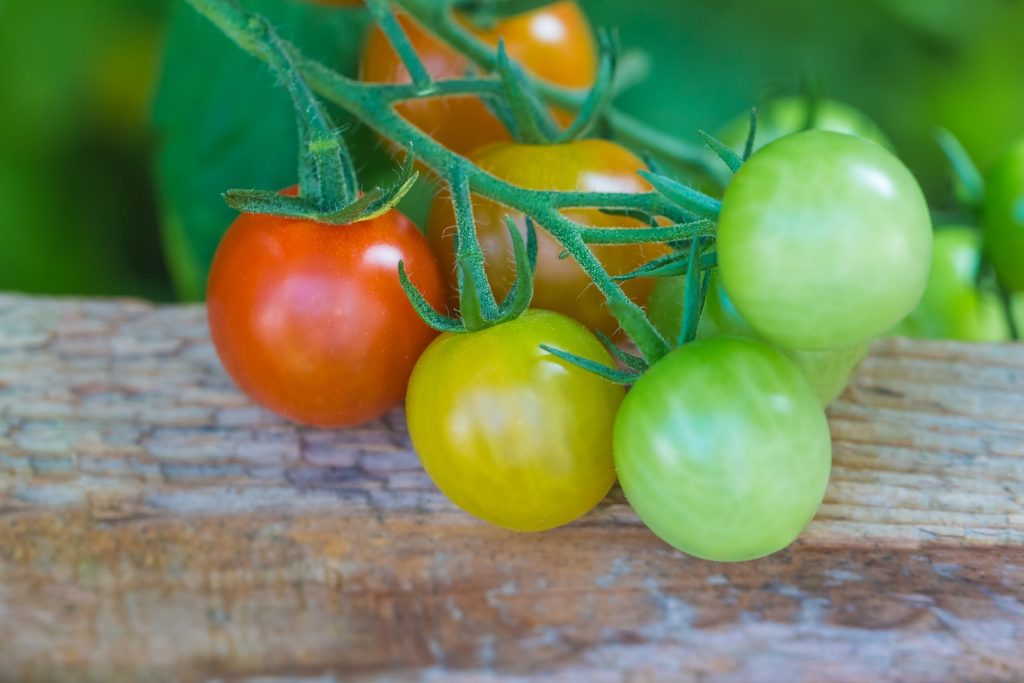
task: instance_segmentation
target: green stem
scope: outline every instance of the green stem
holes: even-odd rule
[[[432,79],[421,59],[412,44],[406,32],[399,22],[395,14],[391,11],[388,0],[365,0],[368,10],[398,55],[409,74],[417,93],[428,92],[432,87]]]
[[[468,176],[466,172],[466,162],[454,162],[449,169],[451,196],[457,226],[456,241],[456,266],[458,270],[461,313],[467,330],[472,331],[482,329],[499,317],[500,312],[485,270],[486,259],[479,242],[475,227]]]
[[[547,230],[579,264],[606,298],[610,309],[648,362],[653,363],[668,352],[669,346],[646,317],[642,309],[630,300],[584,242],[581,231],[589,229],[566,218],[558,209],[577,206],[635,209],[666,216],[680,223],[690,222],[694,217],[667,199],[654,193],[636,194],[538,191],[521,188],[487,173],[444,146],[397,114],[392,106],[397,99],[417,96],[415,89],[407,86],[379,86],[350,79],[313,60],[302,58],[289,46],[298,70],[316,93],[349,112],[383,137],[414,150],[418,159],[441,177],[450,179],[464,173],[457,188],[469,189],[532,218]],[[236,0],[186,0],[243,49],[263,61],[270,61],[269,48],[261,32],[252,30],[258,18],[246,12]],[[447,3],[432,0],[397,0],[420,20],[426,17],[432,26],[454,24]],[[437,92],[465,88],[466,93],[480,93],[471,89],[478,85],[490,92],[501,84],[488,79],[474,79],[471,85],[457,86],[452,82],[434,83]],[[695,202],[704,213],[713,215],[718,212],[714,200],[706,198],[705,206]],[[699,193],[686,187],[685,197],[692,202]],[[475,228],[470,220],[464,230],[475,239]],[[489,60],[493,59],[493,50],[480,43]],[[489,308],[489,297],[482,297],[481,306]],[[439,22],[438,15],[448,18]]]
[[[702,148],[688,144],[609,106],[602,117],[615,137],[630,145],[655,152],[662,158],[699,169],[724,185],[728,179],[717,166],[711,163]],[[444,42],[466,56],[485,71],[494,71],[497,63],[497,51],[469,31],[456,20],[451,10],[452,3],[434,0],[392,0],[395,4],[403,8],[428,30]],[[533,85],[545,100],[562,108],[577,111],[583,107],[588,95],[587,90],[563,88],[527,74]]]

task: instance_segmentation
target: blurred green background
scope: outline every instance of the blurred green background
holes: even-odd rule
[[[135,295],[161,300],[202,296],[203,264],[231,216],[217,195],[229,187],[277,187],[293,182],[295,144],[288,103],[264,69],[236,51],[177,0],[0,0],[0,185],[0,290],[54,293]],[[807,76],[819,81],[827,95],[862,109],[886,131],[937,207],[949,204],[947,170],[930,134],[936,124],[952,129],[983,167],[1024,130],[1024,0],[871,0],[823,3],[818,0],[720,0],[714,3],[691,0],[584,0],[596,26],[619,26],[624,46],[647,49],[655,66],[650,79],[620,97],[620,107],[691,141],[696,128],[712,129],[772,95],[796,93]],[[248,0],[247,4],[274,17],[287,35],[335,67],[352,73],[366,20],[361,11],[318,9],[293,0]],[[350,130],[366,174],[390,172],[387,160],[365,132]]]

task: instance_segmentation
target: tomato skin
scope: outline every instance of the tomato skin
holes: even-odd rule
[[[593,83],[597,69],[597,49],[587,17],[573,0],[561,0],[545,7],[498,20],[491,29],[472,28],[485,43],[496,46],[503,37],[508,55],[533,75],[557,85],[572,88],[585,88]],[[435,98],[401,103],[395,107],[406,119],[450,149],[464,156],[485,144],[512,140],[510,134],[479,98]],[[471,68],[471,62],[436,39],[407,15],[399,15],[399,20],[431,76],[438,80],[464,77]],[[412,82],[408,71],[379,28],[374,26],[364,47],[360,69],[360,78],[367,82],[400,84]],[[572,117],[563,112],[555,112],[562,125],[570,123]]]
[[[725,337],[686,344],[659,361],[636,383],[624,401],[615,423],[614,448],[616,471],[624,493],[641,519],[653,532],[680,551],[704,559],[727,562],[749,560],[771,554],[789,545],[812,518],[824,495],[830,473],[831,440],[823,409],[797,368],[778,351],[750,340]]]
[[[1010,148],[1006,154],[996,164],[987,177],[985,201],[982,220],[986,253],[996,272],[1001,283],[1009,290],[1015,292],[1024,292],[1024,138]]]
[[[481,169],[519,186],[541,190],[612,191],[638,193],[649,191],[651,187],[635,173],[644,167],[643,162],[624,148],[605,140],[583,140],[561,145],[498,144],[480,150],[470,157]],[[590,329],[612,334],[620,328],[603,296],[572,258],[559,259],[563,249],[549,233],[538,226],[538,260],[532,306],[562,313],[581,322]],[[504,218],[511,215],[525,237],[525,218],[486,198],[473,197],[474,212],[479,240],[485,255],[487,273],[499,300],[507,294],[515,280],[514,251]],[[453,304],[457,289],[455,262],[456,223],[450,198],[443,193],[434,200],[427,222],[427,234],[448,280],[450,300]],[[593,251],[612,275],[623,274],[668,251],[663,245],[595,245]],[[640,221],[606,214],[594,209],[575,209],[563,212],[568,217],[594,227],[647,227]],[[648,279],[637,279],[624,283],[625,293],[640,305],[646,304],[652,284]]]
[[[987,289],[978,289],[978,272],[981,262],[981,234],[975,229],[968,226],[945,226],[937,229],[935,234],[932,266],[927,287],[920,303],[893,332],[905,336],[966,341],[988,342],[1007,341],[1010,336],[1009,325],[998,292]]]
[[[754,154],[735,175],[724,196],[719,224],[717,248],[722,281],[741,315],[766,339],[791,349],[818,350],[856,346],[886,332],[910,312],[924,293],[931,261],[932,231],[928,208],[917,181],[896,157],[877,145],[851,136],[825,131],[807,131],[779,139]]]
[[[870,351],[870,343],[862,343],[851,347],[814,351],[800,350],[776,347],[800,369],[823,406],[831,404],[845,389],[853,372]],[[697,331],[697,339],[710,339],[723,336],[731,336],[765,342],[760,336],[743,318],[724,289],[718,272],[714,271]],[[685,282],[684,277],[658,278],[652,291],[648,307],[649,318],[665,338],[674,341],[678,338],[682,322]]]
[[[865,114],[843,103],[828,98],[818,102],[814,121],[811,129],[829,131],[855,136],[875,143],[889,150],[893,149],[892,143],[882,130]],[[758,124],[754,149],[759,149],[781,137],[801,131],[806,123],[808,103],[807,98],[796,96],[775,99],[758,108]],[[744,113],[726,124],[719,132],[718,138],[736,151],[744,149],[749,130],[749,113]]]
[[[321,427],[341,427],[359,424],[383,415],[403,399],[408,378],[421,352],[436,335],[415,313],[398,280],[397,265],[403,259],[412,280],[435,306],[443,306],[443,284],[435,258],[417,228],[399,212],[391,211],[380,217],[342,227],[266,215],[242,214],[227,231],[215,255],[208,286],[208,317],[214,345],[229,375],[257,403],[295,422]]]
[[[625,390],[538,348],[545,344],[610,365],[613,361],[597,339],[573,320],[551,312],[531,309],[518,319],[471,334],[443,334],[424,352],[410,380],[407,402],[408,430],[424,468],[441,490],[464,511],[498,526],[519,531],[539,531],[563,525],[588,512],[604,497],[614,482],[611,448],[612,424]]]

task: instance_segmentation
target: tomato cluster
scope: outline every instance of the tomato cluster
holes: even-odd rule
[[[508,530],[539,531],[569,523],[595,507],[617,480],[642,521],[671,545],[694,556],[722,561],[751,560],[787,547],[813,517],[828,486],[832,446],[824,409],[841,393],[874,339],[901,323],[920,326],[935,311],[957,310],[958,322],[936,333],[996,339],[1006,334],[1001,302],[976,288],[983,234],[966,228],[945,228],[934,241],[930,213],[918,184],[871,121],[841,104],[822,101],[812,113],[802,100],[784,100],[766,109],[763,144],[739,164],[721,199],[715,236],[664,244],[594,245],[592,251],[609,275],[624,276],[625,307],[645,309],[665,351],[640,360],[612,344],[626,342],[605,298],[555,234],[491,198],[474,196],[458,215],[446,190],[435,197],[424,235],[394,208],[342,226],[301,218],[245,213],[227,230],[210,273],[209,316],[213,340],[228,372],[257,402],[297,422],[328,428],[373,420],[405,398],[409,432],[426,472],[456,506]],[[432,98],[401,103],[396,111],[480,170],[526,192],[531,190],[654,194],[640,158],[614,142],[594,138],[544,145],[518,143],[479,98]],[[555,84],[579,88],[593,82],[598,58],[587,21],[575,3],[566,0],[470,29],[485,44],[503,43],[530,73]],[[988,258],[1005,287],[1022,290],[1024,146],[1015,149],[992,174],[983,232]],[[520,288],[525,241],[534,247],[532,308],[511,320],[462,315],[465,329],[437,334],[418,317],[399,273],[399,264],[440,320],[451,321],[463,305],[479,307],[479,292],[467,303],[468,258],[476,258],[498,303]],[[397,17],[433,78],[458,78],[468,73],[470,62],[404,15]],[[382,32],[374,28],[366,44],[360,76],[367,82],[407,83],[410,75]],[[592,229],[617,228],[616,238],[659,224],[648,216],[581,208],[563,210],[564,216]],[[676,248],[692,253],[687,274],[640,278],[646,264],[674,257]],[[470,212],[481,251],[463,252],[458,243]],[[629,392],[611,381],[617,361],[632,372]],[[743,148],[742,135],[725,130],[723,141]],[[713,256],[702,275],[694,272],[704,256]]]

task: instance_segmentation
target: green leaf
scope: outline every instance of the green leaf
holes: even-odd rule
[[[228,188],[247,187],[274,191],[297,183],[298,136],[294,111],[288,96],[267,67],[240,51],[185,3],[176,3],[172,16],[154,114],[158,142],[156,172],[165,249],[180,297],[197,300],[204,296],[206,276],[220,238],[237,214],[225,205],[222,195]],[[246,6],[269,17],[285,38],[297,44],[306,53],[345,73],[354,74],[368,19],[363,10],[337,10],[295,0],[248,0]],[[349,126],[352,119],[333,111],[338,126]],[[361,149],[372,149],[375,145],[363,143]]]

